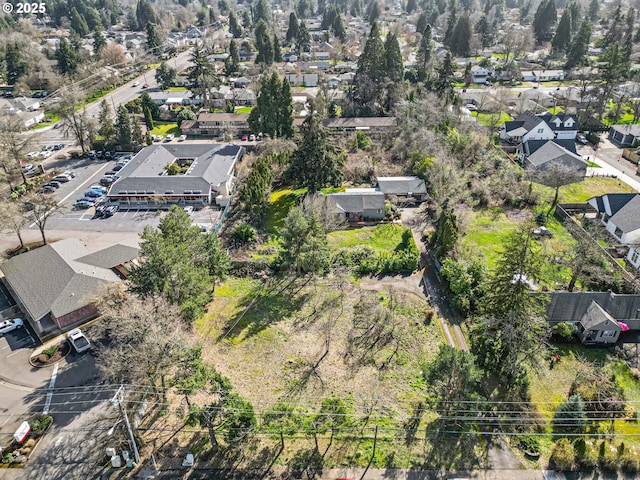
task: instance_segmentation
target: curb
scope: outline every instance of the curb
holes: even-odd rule
[[[71,346],[68,346],[68,349],[67,354],[63,356],[58,360],[55,362],[44,365],[39,365],[35,364],[32,360],[35,356],[39,355],[41,352],[45,350],[45,348],[37,347],[39,348],[35,349],[40,351],[34,351],[30,357],[29,358],[29,363],[32,367],[37,368],[46,368],[51,367],[58,364],[62,361],[66,359],[66,356],[68,356],[71,352]]]

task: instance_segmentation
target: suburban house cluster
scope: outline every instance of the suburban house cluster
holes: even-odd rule
[[[120,244],[113,245],[98,251],[90,252],[80,240],[71,238],[56,242],[14,257],[1,264],[2,282],[19,308],[25,315],[25,319],[42,342],[48,339],[83,323],[97,316],[96,300],[104,293],[105,289],[122,281],[127,274],[130,266],[139,255],[139,247]]]

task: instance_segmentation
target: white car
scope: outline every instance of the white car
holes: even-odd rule
[[[185,135],[180,135],[179,139],[177,140],[181,142],[186,140],[187,136]]]
[[[169,142],[171,141],[175,138],[174,134],[168,134],[165,139],[165,142]]]
[[[188,214],[186,215],[191,215],[194,211],[194,207],[192,206],[186,206],[182,209]]]
[[[6,320],[0,323],[0,334],[4,335],[5,334],[10,332],[14,330],[22,328],[25,324],[21,318],[14,318],[16,319]]]
[[[249,135],[249,141],[256,141],[256,136],[254,134],[250,134],[252,135]]]
[[[132,85],[132,87],[137,87],[141,84],[140,83],[139,81],[135,81]]]
[[[67,337],[69,341],[74,348],[78,353],[82,353],[90,348],[90,343],[86,336],[82,333],[80,329],[74,329],[68,332]]]
[[[476,105],[472,103],[469,103],[465,105],[465,107],[466,109],[472,112],[476,112],[478,111],[478,107]]]

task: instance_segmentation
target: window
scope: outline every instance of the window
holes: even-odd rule
[[[623,231],[618,227],[617,226],[614,232],[614,235],[619,238],[621,238],[623,233]]]
[[[602,331],[601,333],[601,337],[615,337],[615,336],[617,332],[615,331]]]
[[[638,259],[640,258],[640,250],[638,249],[632,249],[631,251],[630,262],[635,265],[639,264],[638,263]]]
[[[537,133],[543,133],[544,131],[544,129],[543,128],[539,128],[537,131]]]

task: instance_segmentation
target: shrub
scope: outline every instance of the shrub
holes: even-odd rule
[[[257,234],[255,228],[247,224],[243,223],[236,226],[232,234],[233,239],[237,242],[241,244],[249,244],[257,242]]]
[[[515,443],[516,447],[523,451],[532,453],[536,453],[540,451],[540,444],[539,440],[537,436],[525,435],[518,435],[515,439]]]
[[[49,348],[42,351],[42,354],[46,355],[49,358],[53,357],[57,352],[59,349],[59,345],[53,345],[53,346]]]
[[[50,425],[52,421],[52,417],[48,415],[37,415],[28,421],[30,426],[33,431],[42,431],[46,429]]]
[[[538,226],[546,226],[548,217],[545,211],[541,211],[537,213],[535,217],[535,221]]]
[[[550,467],[563,471],[570,470],[573,468],[575,461],[575,453],[573,445],[565,438],[563,438],[554,443],[549,461]]]
[[[613,471],[617,470],[619,461],[617,454],[618,450],[610,443],[606,441],[601,441],[599,448],[598,456],[598,460],[600,467],[604,470]]]
[[[576,327],[572,323],[568,322],[561,322],[556,324],[552,328],[553,334],[565,340],[571,340],[576,332]]]

